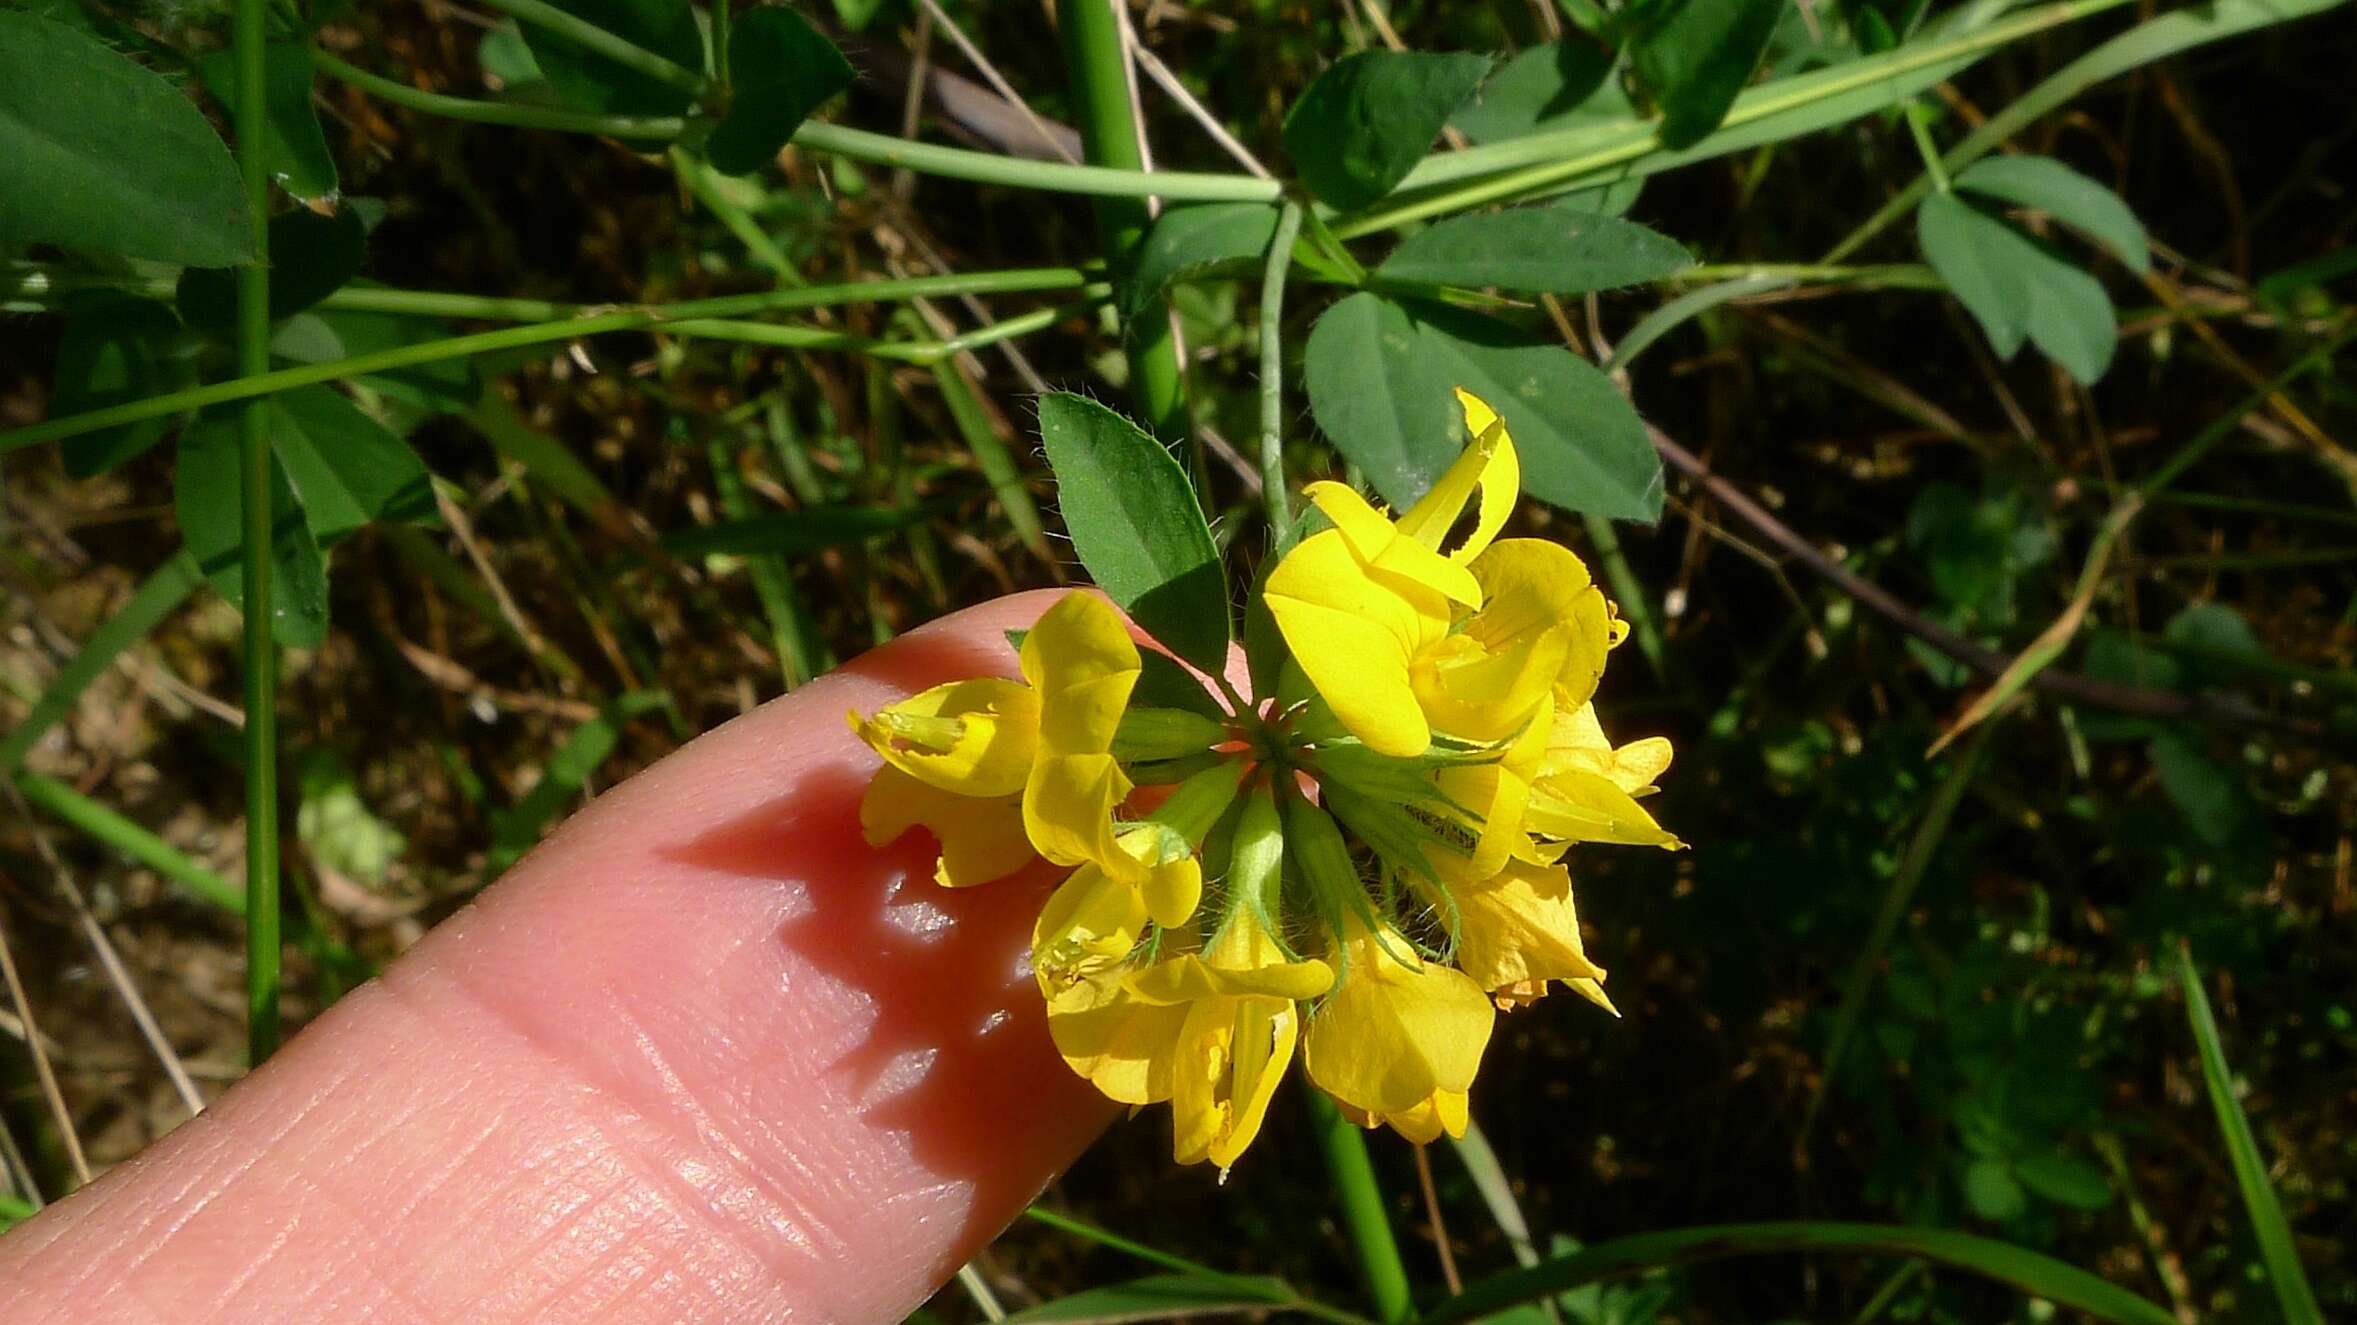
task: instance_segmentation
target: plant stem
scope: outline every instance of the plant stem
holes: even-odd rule
[[[1415,1316],[1408,1278],[1388,1218],[1362,1131],[1348,1120],[1324,1093],[1313,1089],[1304,1092],[1344,1218],[1345,1227],[1357,1251],[1377,1319],[1388,1325],[1401,1325]]]
[[[731,50],[733,15],[733,0],[712,0],[709,6],[712,58],[712,77],[723,99],[723,105],[731,87]]]
[[[1935,189],[1942,193],[1950,192],[1953,186],[1938,149],[1932,138],[1919,102],[1911,100],[1900,108],[1914,142],[1925,165],[1927,175]]]
[[[1555,190],[1619,164],[1659,154],[1662,167],[1694,159],[1704,146],[1673,153],[1660,144],[1657,121],[1582,127],[1528,135],[1490,146],[1431,156],[1409,173],[1391,205],[1339,223],[1335,232],[1346,239],[1477,206]],[[2128,0],[2060,0],[1951,39],[1911,44],[1885,54],[1753,88],[1739,97],[1714,137],[1794,110],[1979,55],[2034,34],[2117,7]],[[1465,180],[1452,189],[1437,187]]]
[[[634,139],[675,139],[684,132],[686,121],[683,117],[611,115],[458,97],[421,90],[355,67],[323,51],[313,49],[311,55],[315,69],[387,102],[441,118],[469,122]]]
[[[1289,199],[1282,207],[1267,255],[1261,290],[1259,335],[1260,343],[1260,466],[1263,498],[1270,527],[1272,556],[1281,557],[1291,546],[1294,524],[1284,473],[1281,436],[1283,367],[1282,315],[1286,281],[1303,218],[1304,206]]]
[[[266,400],[249,400],[240,417],[243,625],[247,842],[245,897],[249,1063],[259,1066],[279,1044],[280,923],[277,815],[276,667],[271,588],[275,468]],[[254,256],[238,273],[237,360],[240,375],[249,379],[268,373],[270,336],[268,242],[269,176],[263,147],[267,130],[265,0],[236,0],[233,37],[237,83],[235,113],[237,147]]]
[[[543,0],[484,0],[488,6],[568,40],[625,67],[698,97],[706,88],[705,77],[631,41]]]
[[[273,394],[297,387],[433,362],[604,333],[662,328],[672,321],[736,317],[763,312],[950,294],[1088,288],[1087,274],[1072,268],[1042,268],[1002,272],[913,277],[751,293],[663,305],[643,305],[605,313],[567,314],[580,306],[401,291],[345,289],[322,305],[361,311],[416,312],[453,316],[490,316],[553,313],[551,320],[411,345],[191,388],[35,424],[0,435],[0,453],[119,424]]]
[[[2094,84],[2182,51],[2257,27],[2286,22],[2331,8],[2339,0],[2263,0],[2259,3],[2228,2],[2179,10],[2142,22],[2089,51],[2008,104],[1958,142],[1941,159],[1944,169],[1957,173],[2030,124]],[[1930,186],[1928,174],[1901,190],[1826,255],[1826,262],[1840,262],[1915,208]]]
[[[1125,72],[1129,63],[1114,0],[1057,0],[1057,18],[1064,41],[1066,66],[1089,164],[1145,173]],[[1158,297],[1138,305],[1123,329],[1132,396],[1155,434],[1169,444],[1188,432],[1181,370],[1166,301]],[[1145,196],[1101,197],[1094,206],[1101,250],[1116,285],[1126,284],[1153,212]],[[1272,192],[1273,183],[1237,179]]]
[[[14,779],[28,802],[55,815],[59,820],[187,890],[193,897],[234,914],[245,914],[249,898],[235,883],[212,871],[136,823],[54,779],[25,772]]]

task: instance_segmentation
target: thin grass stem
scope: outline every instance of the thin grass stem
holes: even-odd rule
[[[1259,464],[1262,481],[1262,496],[1270,528],[1272,555],[1281,557],[1291,546],[1294,526],[1282,455],[1283,389],[1282,315],[1286,283],[1305,208],[1298,202],[1289,200],[1282,206],[1266,258],[1260,295],[1259,341],[1260,363],[1260,417]]]
[[[1355,1248],[1377,1320],[1387,1325],[1402,1325],[1415,1316],[1409,1283],[1362,1131],[1343,1116],[1336,1104],[1319,1090],[1304,1091],[1336,1196],[1341,1205],[1345,1230]]]
[[[239,419],[242,538],[244,732],[247,839],[245,903],[248,1062],[258,1065],[276,1051],[281,1036],[279,1006],[281,972],[276,733],[277,662],[272,595],[273,506],[277,479],[266,400],[257,397],[246,402]],[[237,0],[233,18],[233,43],[237,82],[235,113],[237,150],[255,256],[237,272],[237,363],[242,379],[266,375],[270,366],[268,214],[271,190],[264,145],[268,129],[266,91],[267,32],[264,0]]]

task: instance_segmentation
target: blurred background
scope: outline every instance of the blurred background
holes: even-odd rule
[[[2357,291],[2357,25],[2337,13],[2245,33],[2102,82],[2008,138],[2116,188],[2154,240],[2150,273],[2092,260],[2121,315],[2116,361],[2090,388],[2032,350],[2001,362],[1896,224],[1848,259],[1912,275],[1805,279],[1717,306],[1648,350],[1628,385],[1673,454],[1661,523],[1596,526],[1530,504],[1518,531],[1625,558],[1640,637],[1618,653],[1599,702],[1616,737],[1669,736],[1679,753],[1654,812],[1693,852],[1578,851],[1581,910],[1622,1018],[1563,997],[1503,1017],[1472,1107],[1542,1251],[1662,1228],[1763,1218],[1910,1221],[1992,1234],[2102,1273],[2194,1321],[2275,1318],[2174,980],[2180,944],[2204,974],[2261,1148],[2327,1317],[2357,1311],[2357,1011],[2357,450],[2357,390],[2332,354],[2253,396],[2348,328]],[[1102,307],[936,368],[859,355],[623,333],[435,366],[364,387],[359,402],[414,445],[436,480],[432,510],[359,530],[333,548],[329,634],[283,664],[291,1015],[298,1022],[454,909],[582,800],[805,676],[962,604],[1075,576],[1032,436],[1031,397],[1046,386],[1122,401],[1128,365]],[[243,958],[237,917],[204,896],[242,871],[237,611],[208,590],[184,591],[21,758],[20,800],[0,808],[0,910],[23,990],[0,1009],[0,1117],[17,1165],[53,1190],[137,1151],[242,1071]],[[432,119],[323,79],[314,96],[348,205],[370,224],[361,276],[387,286],[600,305],[943,271],[1089,263],[1100,253],[1088,201],[960,183],[788,150],[777,169],[726,180],[618,142]],[[44,446],[7,454],[0,562],[0,728],[18,727],[85,640],[125,612],[178,548],[169,447],[84,479]],[[1297,1098],[1280,1099],[1260,1147],[1227,1180],[1170,1165],[1161,1113],[1116,1127],[1045,1200],[1157,1248],[1352,1300],[1356,1277]],[[1153,0],[1130,11],[1141,44],[1235,140],[1275,163],[1284,106],[1326,62],[1394,36],[1413,50],[1515,51],[1578,29],[1579,6],[1356,0]],[[1075,118],[1045,5],[836,0],[806,7],[859,71],[840,123],[1049,158]],[[1905,123],[1883,114],[1650,177],[1626,212],[1721,268],[1815,262],[1923,170]],[[2035,1318],[2014,1292],[1890,1260],[1773,1257],[1652,1273],[1552,1305],[1580,1323]],[[1186,453],[1241,577],[1265,544],[1248,447],[1257,431],[1255,273],[1175,287],[1193,426]],[[534,72],[509,19],[438,0],[344,13],[320,42],[354,64],[425,89],[529,99]],[[1409,1146],[1373,1141],[1411,1269],[1430,1282],[1510,1268],[1516,1253],[1453,1152],[1434,1149],[1429,1206]],[[1953,141],[2138,15],[2015,43],[1924,97],[1933,133]],[[1132,1261],[1044,1226],[1020,1224],[977,1267],[1010,1310],[1136,1273]],[[1983,682],[1941,640],[2018,654],[2071,607],[2087,613],[2054,665],[2076,688],[2038,690],[1927,756]],[[58,414],[62,321],[29,297],[0,318],[0,428]],[[949,335],[1068,298],[1050,293],[841,309],[813,320],[854,336]],[[1823,0],[1788,12],[1768,58],[1781,71],[1847,57],[1877,22],[1905,31],[1909,5]],[[1236,168],[1188,108],[1149,79],[1140,95],[1156,165]],[[2221,434],[2080,583],[2112,499],[2210,426]],[[104,18],[183,52],[218,48],[226,15],[198,1],[111,6]],[[1686,287],[1666,284],[1572,305],[1577,335],[1612,341]],[[1297,390],[1287,401],[1293,481],[1340,474]],[[1284,333],[1297,347],[1332,294],[1300,285]],[[144,1044],[136,1017],[150,1014],[186,1068],[177,1084]],[[24,1045],[46,1046],[66,1115],[47,1102]],[[955,1286],[927,1309],[942,1321],[982,1318]]]

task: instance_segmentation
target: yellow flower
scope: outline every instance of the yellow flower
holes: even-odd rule
[[[1313,536],[1287,555],[1269,577],[1265,599],[1301,670],[1345,729],[1378,753],[1405,758],[1423,754],[1436,731],[1473,742],[1502,741],[1520,732],[1549,691],[1564,691],[1575,706],[1592,693],[1613,633],[1611,611],[1577,556],[1546,540],[1495,540],[1519,493],[1519,461],[1501,420],[1477,396],[1457,391],[1473,442],[1431,491],[1395,523],[1346,486],[1313,483],[1307,494],[1336,527]],[[1472,529],[1454,547],[1447,544],[1469,501],[1480,501]]]
[[[1669,741],[1652,737],[1614,748],[1604,734],[1590,702],[1567,712],[1559,710],[1552,723],[1545,756],[1539,763],[1524,819],[1530,829],[1559,841],[1648,845],[1677,850],[1685,844],[1661,827],[1634,797],[1652,792],[1652,781],[1668,768],[1673,754]]]
[[[873,847],[895,840],[913,826],[929,830],[941,845],[934,878],[943,886],[962,887],[993,881],[1013,874],[1038,859],[1024,831],[1017,796],[978,799],[944,791],[889,764],[878,770],[861,799],[860,818],[864,839]]]
[[[883,708],[869,718],[850,712],[849,726],[893,768],[940,791],[971,797],[1004,797],[1023,791],[1040,737],[1039,695],[1022,683],[1002,678],[974,678],[942,684]]]
[[[1465,1092],[1436,1091],[1426,1102],[1406,1111],[1378,1117],[1346,1105],[1339,1106],[1342,1113],[1354,1123],[1371,1129],[1388,1123],[1393,1129],[1408,1140],[1420,1145],[1436,1141],[1444,1133],[1452,1137],[1462,1137],[1469,1122],[1469,1094]]]
[[[1025,638],[1019,655],[1022,674],[1037,693],[1039,718],[1036,754],[1022,789],[1022,817],[1029,839],[1042,856],[1061,866],[1095,862],[1131,883],[1143,871],[1115,842],[1114,811],[1133,789],[1110,750],[1142,665],[1138,651],[1118,613],[1095,595],[1075,591],[1046,611]]]
[[[859,811],[863,834],[869,845],[881,845],[920,825],[934,834],[941,847],[935,878],[945,886],[968,886],[1006,877],[1036,858],[1023,830],[1017,800],[1030,774],[1039,735],[1039,698],[1027,685],[1000,678],[976,678],[939,685],[866,716],[850,713],[850,728],[886,760],[864,793]]]
[[[1516,860],[1490,879],[1449,890],[1458,925],[1456,964],[1476,985],[1490,992],[1501,1008],[1517,1007],[1543,996],[1549,981],[1559,980],[1610,1012],[1614,1010],[1600,987],[1607,973],[1585,955],[1568,871],[1560,866],[1540,866]]]
[[[1333,970],[1323,961],[1289,959],[1248,907],[1237,907],[1207,950],[1178,952],[1140,970],[1097,972],[1049,999],[1050,1032],[1069,1065],[1116,1101],[1140,1105],[1170,1100],[1174,1110],[1174,1154],[1184,1164],[1210,1159],[1226,1169],[1257,1135],[1271,1096],[1290,1061],[1299,1031],[1295,1000],[1320,996],[1333,984]]]
[[[1344,919],[1340,984],[1311,1017],[1304,1060],[1312,1080],[1367,1125],[1417,1126],[1427,1112],[1462,1132],[1462,1097],[1469,1090],[1491,1031],[1495,1012],[1483,991],[1461,971],[1419,958],[1404,938],[1388,926],[1374,931],[1354,917]]]
[[[1333,984],[1333,970],[1325,961],[1289,959],[1250,906],[1238,906],[1200,958],[1189,955],[1156,964],[1135,976],[1131,988],[1142,1002],[1185,1005],[1188,1012],[1175,1040],[1173,1069],[1174,1157],[1183,1164],[1209,1159],[1226,1170],[1257,1136],[1270,1099],[1291,1061],[1300,1025],[1295,1001],[1323,995]]]

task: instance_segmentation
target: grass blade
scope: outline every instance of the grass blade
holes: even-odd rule
[[[618,696],[603,707],[598,715],[577,726],[550,756],[539,780],[512,806],[493,815],[493,842],[488,858],[488,869],[495,873],[514,863],[538,841],[544,829],[572,804],[587,779],[619,743],[622,726],[631,719],[669,703],[668,694],[660,691],[635,691]]]
[[[1282,1309],[1294,1305],[1296,1295],[1281,1281],[1273,1279],[1204,1278],[1182,1275],[1155,1275],[1113,1286],[1088,1290],[1008,1316],[1008,1325],[1026,1322],[1059,1322],[1065,1325],[1114,1325],[1118,1323],[1193,1319]]]
[[[1437,1325],[1480,1317],[1517,1304],[1558,1294],[1586,1285],[1657,1268],[1758,1254],[1816,1252],[1911,1257],[1989,1277],[2066,1308],[2123,1325],[2175,1325],[2175,1317],[2158,1305],[2090,1273],[2044,1255],[1991,1239],[1933,1228],[1816,1221],[1789,1221],[1709,1226],[1634,1235],[1601,1243],[1533,1267],[1484,1280],[1420,1319],[1419,1325]]]
[[[2179,980],[2198,1047],[2205,1086],[2227,1143],[2230,1159],[2266,1270],[2287,1325],[2322,1325],[2324,1318],[2298,1258],[2286,1216],[2267,1175],[2267,1167],[2234,1090],[2233,1080],[2214,1015],[2190,957],[2182,948],[2178,954]]]
[[[128,601],[90,635],[79,652],[62,667],[19,724],[0,739],[0,778],[15,774],[35,744],[70,713],[83,692],[125,650],[148,635],[192,596],[206,578],[196,560],[183,550],[176,553],[143,582]]]

